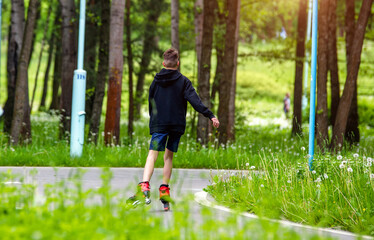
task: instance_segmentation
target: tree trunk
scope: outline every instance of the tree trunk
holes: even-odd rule
[[[297,35],[296,58],[295,76],[294,91],[293,117],[292,128],[292,135],[302,135],[302,111],[303,77],[303,70],[305,54],[305,43],[307,23],[307,8],[308,0],[300,0],[299,3],[298,20]]]
[[[129,104],[128,125],[128,136],[130,140],[131,143],[132,141],[132,134],[134,130],[133,128],[134,116],[134,107],[133,86],[133,59],[131,43],[131,17],[130,19],[131,13],[131,0],[126,0],[126,36],[127,58],[128,67],[129,87]]]
[[[13,145],[18,145],[22,139],[27,143],[31,138],[31,130],[30,115],[28,93],[28,70],[29,60],[31,53],[32,42],[33,34],[35,27],[38,0],[30,0],[28,10],[27,19],[21,52],[18,65],[17,79],[16,86],[15,97],[14,112],[12,122],[10,143]]]
[[[99,131],[102,109],[103,101],[105,94],[105,85],[107,80],[108,72],[108,64],[109,56],[108,58],[109,46],[109,32],[110,24],[109,26],[110,16],[110,0],[100,0],[101,8],[101,23],[99,35],[99,40],[100,44],[99,49],[99,61],[95,91],[95,95],[93,103],[89,134],[89,139],[97,145],[97,140]]]
[[[216,52],[216,67],[214,80],[212,85],[211,98],[211,106],[212,110],[214,108],[214,104],[216,100],[216,94],[219,93],[219,85],[222,78],[223,60],[224,52],[225,36],[224,32],[225,26],[225,21],[226,21],[224,13],[219,10],[219,7],[217,1],[215,1],[215,8],[217,9],[216,14],[216,21],[217,23],[215,27],[216,27],[214,31],[215,46]]]
[[[8,97],[4,107],[4,132],[10,133],[11,129],[15,99],[16,83],[18,68],[18,63],[21,50],[24,31],[25,21],[25,17],[24,0],[13,0],[11,6],[11,20],[10,33],[8,45],[7,68],[7,93]]]
[[[105,125],[105,136],[104,140],[106,145],[109,146],[113,144],[117,146],[120,142],[120,123],[121,101],[122,82],[123,62],[123,38],[124,18],[125,0],[112,0],[110,19],[109,51],[109,79],[107,101],[107,109]]]
[[[48,86],[50,69],[52,64],[52,59],[54,51],[55,45],[55,37],[53,33],[52,33],[50,38],[49,45],[48,57],[47,64],[44,77],[44,82],[43,87],[42,96],[39,108],[39,112],[40,111],[45,109],[45,103],[48,90]]]
[[[214,0],[204,0],[204,10],[202,38],[202,48],[198,70],[198,92],[203,104],[209,108],[210,106],[210,78],[211,62],[211,58],[213,38],[214,16],[214,10],[215,12],[214,4]],[[207,144],[209,140],[208,135],[210,131],[209,120],[201,114],[198,114],[197,134],[197,138],[201,141],[201,144]]]
[[[322,152],[328,141],[328,119],[327,96],[327,76],[328,70],[327,65],[328,35],[328,1],[320,0],[320,10],[318,18],[318,43],[317,62],[318,66],[317,73],[317,104],[316,125],[317,143]]]
[[[338,67],[337,48],[337,21],[336,16],[337,0],[330,0],[329,4],[328,23],[329,32],[328,35],[328,70],[330,71],[331,87],[331,119],[330,121],[333,127],[335,122],[337,110],[339,104],[340,96],[339,71]]]
[[[231,126],[230,135],[227,136],[229,136],[229,140],[234,141],[235,141],[235,108],[236,88],[237,67],[238,50],[239,38],[239,33],[240,25],[239,27],[240,21],[240,10],[241,0],[238,0],[237,11],[236,27],[234,43],[235,43],[234,56],[234,68],[232,78],[232,84],[230,94],[228,118],[229,120],[229,124],[227,125]]]
[[[145,7],[148,12],[149,12],[147,17],[143,40],[143,47],[141,61],[140,66],[140,70],[137,75],[138,80],[137,82],[135,100],[136,108],[135,119],[140,119],[141,109],[141,105],[143,101],[145,77],[146,73],[148,73],[148,67],[150,63],[151,59],[152,52],[156,49],[156,45],[154,39],[156,35],[157,31],[157,25],[158,19],[163,9],[164,4],[164,0],[151,0]]]
[[[235,39],[236,29],[238,25],[237,20],[238,0],[232,0],[227,6],[228,13],[226,25],[225,46],[224,57],[224,61],[223,76],[220,85],[219,105],[218,112],[218,116],[220,120],[220,128],[218,129],[219,135],[219,142],[222,144],[226,144],[229,139],[230,141],[233,137],[233,128],[234,126],[230,124],[229,114],[230,108],[230,94],[232,93],[233,81],[232,81],[235,70],[235,55],[236,44]]]
[[[195,27],[195,47],[197,59],[198,69],[198,73],[199,71],[199,66],[201,54],[202,46],[202,39],[203,19],[203,0],[196,0],[194,7],[195,13],[194,23]]]
[[[342,96],[340,100],[334,128],[333,131],[332,144],[332,148],[336,150],[340,148],[343,144],[344,134],[346,130],[349,111],[356,90],[357,78],[358,74],[360,65],[362,48],[364,39],[365,33],[366,28],[370,14],[373,0],[363,0],[358,20],[355,29],[354,40],[352,44],[349,61],[350,63],[344,89]]]
[[[351,64],[350,61],[350,57],[352,50],[353,41],[355,32],[355,0],[346,0],[346,16],[345,20],[346,36],[346,50],[347,68],[347,72]],[[345,133],[345,137],[351,144],[355,142],[359,142],[360,138],[360,134],[358,126],[358,117],[357,94],[357,80],[354,87],[355,89],[353,95],[352,104],[351,104]]]
[[[93,112],[93,106],[95,90],[95,87],[97,79],[96,65],[97,61],[97,47],[99,34],[98,19],[99,17],[97,0],[89,0],[87,4],[87,14],[85,38],[85,53],[84,57],[85,63],[85,70],[87,71],[86,92],[85,110],[86,114],[86,119],[89,119],[85,124],[90,124],[91,119]]]
[[[62,45],[61,43],[62,54],[61,67],[63,71],[61,73],[61,99],[60,101],[61,117],[60,138],[65,138],[69,136],[70,130],[71,120],[70,122],[71,114],[72,94],[72,90],[74,71],[76,67],[77,57],[77,49],[76,28],[76,24],[74,20],[76,18],[75,5],[74,0],[60,0],[61,8],[62,26]]]
[[[60,98],[59,91],[61,83],[61,57],[62,59],[61,52],[61,47],[56,46],[55,56],[54,63],[54,67],[52,91],[52,96],[51,103],[49,108],[50,112],[52,110],[59,110],[60,108]],[[56,44],[61,43],[61,29],[60,29],[54,33],[56,40]],[[62,24],[58,21],[59,23],[57,24]],[[58,26],[61,27],[61,25]]]
[[[180,52],[179,39],[179,0],[171,0],[171,41],[172,47]]]
[[[47,33],[49,25],[49,21],[51,13],[52,7],[48,8],[48,12],[44,30],[40,53],[39,55],[37,69],[35,78],[33,91],[32,95],[30,111],[32,111],[37,85],[39,73],[41,62],[45,41],[47,37]]]

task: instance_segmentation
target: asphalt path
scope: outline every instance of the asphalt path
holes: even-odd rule
[[[197,222],[202,222],[201,211],[203,205],[215,210],[217,218],[224,218],[234,213],[229,209],[218,205],[202,190],[211,183],[212,176],[219,174],[237,174],[237,171],[231,171],[196,169],[173,169],[172,180],[170,184],[171,191],[171,195],[177,202],[188,197],[194,196],[195,201],[190,208],[190,210]],[[46,184],[52,184],[61,181],[71,182],[78,169],[66,167],[59,168],[45,167],[0,167],[0,173],[10,172],[17,177],[4,184],[14,184],[31,183],[36,185],[37,195],[41,204],[43,201],[44,188]],[[111,168],[112,176],[110,184],[112,190],[120,192],[119,197],[116,201],[124,201],[135,192],[137,183],[142,180],[143,168]],[[272,220],[268,220],[277,222],[284,227],[291,228],[305,236],[314,235],[333,237],[337,239],[349,240],[358,238],[355,235],[347,232],[327,229],[316,228],[284,221]],[[162,206],[158,198],[158,188],[162,181],[162,169],[156,168],[151,181],[151,196],[152,202],[149,210],[155,214],[165,216],[165,221],[172,221],[172,216],[171,212],[164,212]],[[103,173],[103,168],[78,168],[84,171],[80,181],[81,181],[83,189],[96,189],[101,187],[103,181],[101,177]],[[241,221],[252,221],[258,219],[255,215],[244,213],[240,215]],[[171,205],[171,210],[178,211],[178,209]],[[363,239],[372,239],[365,236]],[[100,201],[99,198],[93,201]],[[23,181],[18,180],[22,177]]]

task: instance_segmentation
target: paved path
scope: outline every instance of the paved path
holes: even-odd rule
[[[191,169],[173,169],[173,175],[171,184],[171,195],[177,200],[193,194],[195,195],[195,199],[199,204],[194,204],[190,210],[192,215],[193,213],[198,221],[202,221],[200,216],[201,208],[200,204],[213,208],[223,217],[232,214],[229,209],[212,204],[212,199],[208,200],[206,194],[202,193],[203,188],[210,184],[211,175],[216,175],[219,171],[215,170]],[[54,183],[58,181],[71,179],[73,175],[77,170],[76,168],[29,167],[0,167],[0,173],[10,171],[14,174],[24,177],[24,182],[29,183],[34,182],[37,186],[37,191],[40,197],[43,195],[44,185]],[[113,175],[111,182],[112,189],[121,191],[124,199],[133,194],[136,184],[142,179],[143,168],[111,168]],[[341,231],[318,229],[285,221],[276,221],[283,226],[292,228],[296,231],[303,234],[317,234],[321,236],[328,236],[346,240],[357,239],[353,234]],[[162,211],[162,204],[157,200],[158,194],[158,187],[161,183],[162,179],[162,169],[155,169],[151,182],[152,200],[151,211],[157,214],[162,214],[170,219],[171,215]],[[102,168],[80,168],[84,169],[85,173],[82,178],[82,185],[84,189],[92,189],[99,188],[102,183],[101,174],[102,176]],[[258,218],[254,215],[244,213],[242,216],[242,221],[246,221]],[[16,179],[6,184],[21,184]],[[33,176],[32,171],[37,170],[37,173]]]

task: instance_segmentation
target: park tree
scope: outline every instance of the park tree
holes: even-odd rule
[[[97,145],[97,140],[99,131],[102,109],[103,101],[105,94],[105,87],[107,80],[108,75],[109,53],[109,48],[110,10],[110,0],[100,0],[100,12],[101,20],[99,32],[99,62],[98,66],[96,83],[90,123],[89,134],[89,139]]]
[[[292,125],[292,135],[302,135],[302,101],[303,79],[303,70],[305,54],[305,43],[307,23],[307,0],[300,0],[299,2],[298,23],[297,27],[296,52],[296,58],[294,90],[293,114]]]
[[[146,13],[146,22],[144,30],[143,38],[142,51],[139,72],[138,70],[137,77],[138,81],[137,82],[135,99],[136,111],[135,119],[140,119],[141,107],[143,101],[145,78],[147,72],[151,61],[152,53],[157,49],[155,38],[157,34],[157,26],[158,20],[164,8],[164,0],[148,0],[144,2],[144,9]]]
[[[61,40],[62,38],[61,49],[61,67],[64,71],[61,71],[61,98],[60,102],[61,118],[60,137],[63,138],[67,137],[68,133],[70,133],[70,125],[72,97],[72,90],[74,71],[76,67],[77,58],[76,27],[76,23],[75,21],[76,17],[75,4],[74,0],[59,0],[61,5],[61,13],[62,23],[61,27],[62,31]]]
[[[337,110],[339,104],[340,96],[339,70],[338,68],[337,45],[337,0],[329,0],[328,21],[328,55],[327,53],[328,59],[328,69],[330,73],[331,98],[331,116],[330,123],[334,126]]]
[[[110,12],[110,22],[109,45],[109,75],[107,99],[107,108],[105,124],[105,134],[104,139],[105,145],[118,145],[120,142],[120,124],[121,102],[122,83],[123,63],[123,44],[124,20],[125,0],[112,0]]]
[[[347,73],[351,64],[351,57],[353,49],[352,50],[356,25],[355,18],[355,0],[346,0],[345,22],[346,36],[345,40],[346,42],[346,55]],[[355,81],[354,88],[355,88],[353,93],[352,104],[350,105],[350,109],[348,117],[347,125],[345,133],[345,139],[349,141],[350,143],[359,142],[360,136],[358,125],[358,116],[357,93],[357,81]]]
[[[204,0],[203,6],[204,6],[202,37],[201,53],[199,65],[198,70],[198,89],[199,95],[204,105],[210,108],[210,81],[211,61],[211,57],[213,41],[213,36],[214,22],[215,0]],[[198,117],[197,132],[197,138],[200,139],[202,144],[206,144],[209,140],[208,136],[210,127],[210,121],[205,117],[199,113]]]
[[[22,46],[18,64],[14,106],[11,133],[10,143],[13,145],[18,145],[20,141],[29,142],[31,141],[31,131],[30,112],[28,88],[28,69],[31,52],[34,29],[36,24],[37,7],[38,7],[39,0],[30,0],[29,4],[26,24],[23,36]]]
[[[44,23],[44,30],[42,39],[41,43],[41,47],[39,55],[38,60],[37,68],[34,82],[34,86],[33,88],[31,102],[30,111],[32,111],[37,87],[38,79],[41,63],[44,47],[46,40],[47,42],[47,37],[49,25],[49,22],[52,11],[52,7],[49,7],[47,10],[47,18],[45,22]]]
[[[87,3],[86,23],[85,40],[85,47],[84,54],[85,70],[87,71],[86,84],[86,97],[85,106],[86,118],[88,119],[87,124],[90,124],[91,119],[93,112],[93,105],[95,94],[95,88],[98,75],[96,70],[98,51],[97,44],[98,46],[100,28],[99,27],[99,2],[96,0],[88,0]]]
[[[133,57],[131,41],[131,0],[126,0],[126,20],[125,18],[126,24],[126,38],[127,58],[128,70],[129,92],[129,104],[128,125],[128,135],[131,141],[132,141],[132,134],[134,130],[133,128],[134,116],[134,106],[133,85],[133,73],[134,69],[133,64]]]
[[[56,14],[56,16],[54,26],[56,30],[53,33],[56,44],[55,54],[54,59],[53,75],[52,88],[52,93],[51,102],[49,108],[50,111],[54,111],[59,110],[60,104],[60,99],[59,90],[61,86],[62,64],[61,66],[62,60],[61,49],[62,48],[57,45],[61,44],[61,31],[62,33],[61,24],[61,8],[59,5],[58,10],[58,14]]]
[[[56,23],[52,26],[53,30],[51,32],[49,37],[48,38],[48,54],[47,65],[45,71],[44,77],[42,94],[39,109],[39,111],[44,110],[46,105],[46,99],[48,90],[48,86],[50,75],[50,70],[52,65],[52,61],[53,55],[55,52],[55,43],[56,39],[55,34],[55,29],[58,24],[56,21],[58,14],[56,14],[55,17],[54,23]]]
[[[320,10],[318,16],[318,41],[317,62],[318,66],[317,73],[317,99],[316,122],[316,132],[317,144],[323,150],[327,143],[329,138],[328,133],[328,118],[327,95],[327,75],[328,71],[327,64],[328,37],[328,15],[329,1],[320,1]]]
[[[237,55],[236,51],[238,42],[237,41],[236,36],[238,25],[238,16],[240,5],[240,0],[234,0],[227,4],[227,16],[225,38],[225,45],[223,61],[223,72],[222,77],[219,88],[219,98],[218,117],[220,120],[220,127],[218,130],[219,135],[218,137],[220,144],[226,144],[230,140],[234,140],[234,122],[230,118],[230,111],[235,111],[232,108],[232,103],[236,103],[232,99],[234,90],[236,79],[235,73],[236,63],[235,59]]]
[[[173,48],[174,48],[180,52],[179,33],[179,0],[171,0],[171,44]]]
[[[349,115],[355,92],[357,89],[357,79],[360,66],[361,56],[362,49],[366,30],[366,28],[371,11],[373,0],[363,0],[360,11],[358,19],[355,27],[354,36],[351,44],[349,56],[349,63],[347,71],[347,76],[343,92],[339,104],[332,137],[332,148],[336,150],[341,148],[343,144],[344,136],[346,132],[348,120]]]
[[[199,68],[200,58],[201,57],[202,41],[203,18],[203,0],[196,0],[194,7],[195,16],[194,17],[195,37],[195,48],[197,60],[198,67]],[[198,72],[199,72],[199,70],[198,68]]]
[[[8,43],[7,64],[7,94],[8,96],[4,108],[4,132],[9,133],[11,132],[11,126],[12,122],[15,99],[16,83],[18,68],[18,63],[21,52],[25,23],[25,17],[24,0],[13,0],[11,3],[11,21],[9,37]]]

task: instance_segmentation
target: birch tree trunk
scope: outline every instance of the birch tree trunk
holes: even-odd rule
[[[307,23],[307,8],[308,0],[300,0],[299,3],[298,19],[297,34],[296,59],[294,90],[294,97],[292,127],[292,135],[302,135],[302,111],[303,77],[303,70],[305,54],[305,43]]]
[[[37,7],[39,0],[30,0],[28,9],[27,20],[25,28],[25,32],[23,38],[23,42],[20,56],[18,66],[17,78],[15,96],[15,100],[13,117],[12,122],[10,143],[13,145],[18,145],[21,141],[25,141],[26,143],[31,141],[31,131],[30,114],[28,88],[28,69],[29,61],[31,53],[33,33],[34,31],[36,19]]]
[[[204,0],[204,11],[202,37],[202,47],[199,65],[198,70],[198,92],[203,104],[209,108],[210,106],[210,78],[211,62],[211,58],[213,38],[214,16],[214,0]],[[199,113],[198,116],[197,133],[197,137],[201,144],[206,145],[209,140],[208,136],[210,127],[209,122],[211,121]]]
[[[117,145],[120,143],[120,124],[121,102],[122,81],[123,65],[123,42],[124,20],[125,0],[112,0],[110,19],[109,46],[109,79],[107,99],[107,110],[105,123],[104,140],[106,146]]]
[[[15,96],[16,83],[18,68],[18,63],[21,51],[25,24],[25,17],[24,0],[13,0],[11,3],[11,22],[8,46],[7,65],[7,94],[8,96],[4,108],[4,132],[9,133],[11,132],[11,128],[13,115]]]
[[[327,144],[329,138],[328,135],[328,118],[327,95],[327,76],[328,70],[327,65],[328,35],[328,3],[330,2],[322,0],[320,3],[320,10],[318,18],[318,39],[317,62],[318,66],[317,73],[317,100],[316,123],[316,131],[317,143],[321,150],[323,151]]]
[[[101,118],[103,101],[105,94],[105,87],[107,80],[108,76],[109,48],[109,34],[110,24],[109,26],[110,18],[110,0],[100,0],[101,10],[101,24],[99,32],[99,62],[97,74],[97,79],[95,89],[95,95],[93,103],[89,134],[89,139],[96,144],[98,137]]]
[[[71,120],[72,89],[73,81],[74,71],[76,67],[77,57],[77,47],[76,28],[76,24],[74,19],[76,19],[75,4],[74,0],[60,0],[61,7],[62,29],[62,39],[61,50],[62,48],[61,56],[62,54],[61,65],[62,70],[61,73],[61,98],[60,103],[61,117],[60,138],[67,138],[70,132]]]
[[[333,130],[332,143],[332,148],[335,150],[339,149],[343,145],[344,135],[346,131],[347,124],[350,106],[352,102],[356,90],[357,80],[360,65],[362,48],[367,25],[368,21],[371,11],[373,0],[363,0],[358,20],[355,29],[354,40],[352,44],[352,48],[350,54],[349,65],[347,77],[344,88],[342,96],[340,100],[334,128]]]

